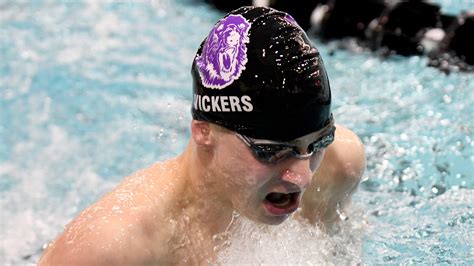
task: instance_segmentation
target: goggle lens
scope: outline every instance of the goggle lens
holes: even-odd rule
[[[334,137],[335,127],[331,124],[324,130],[328,132],[317,140],[308,145],[306,152],[306,154],[300,154],[297,146],[285,143],[277,143],[273,144],[265,143],[259,143],[243,135],[237,134],[249,147],[252,151],[258,160],[267,163],[275,163],[291,156],[296,157],[300,159],[305,159],[310,157],[314,154],[326,148],[334,141]]]

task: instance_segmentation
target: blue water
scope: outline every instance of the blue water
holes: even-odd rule
[[[54,238],[73,217],[135,170],[179,154],[184,148],[189,137],[191,90],[190,65],[198,44],[223,14],[197,1],[151,1],[38,1],[0,2],[0,261],[4,264],[34,263],[38,259],[42,245]],[[337,51],[337,43],[322,44],[315,39],[326,63],[333,90],[335,116],[338,122],[354,130],[366,145],[368,168],[354,200],[354,208],[362,211],[352,217],[352,226],[368,225],[364,231],[361,255],[346,257],[346,261],[379,264],[383,263],[474,264],[474,242],[471,237],[474,227],[473,129],[474,89],[473,74],[454,73],[448,76],[434,69],[425,67],[426,58],[421,57],[380,59],[368,52]],[[447,1],[439,1],[447,12],[456,13],[463,9],[474,9],[473,1]],[[259,263],[267,262],[263,253]]]

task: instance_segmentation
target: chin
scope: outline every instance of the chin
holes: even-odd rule
[[[260,220],[259,222],[264,224],[271,225],[278,225],[282,223],[286,220],[288,219],[289,215],[285,215],[283,216],[267,216]]]
[[[257,223],[271,225],[278,225],[282,223],[289,218],[290,214],[274,216],[275,215],[269,215],[269,214],[264,211],[266,210],[259,209],[261,210],[252,213],[244,212],[240,212],[243,216]]]

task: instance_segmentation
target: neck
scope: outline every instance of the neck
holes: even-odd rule
[[[210,241],[214,235],[225,232],[232,220],[232,216],[233,208],[231,203],[220,194],[215,180],[219,177],[213,175],[212,167],[210,167],[210,157],[207,151],[200,151],[191,140],[185,152],[177,159],[181,161],[182,169],[183,189],[180,195],[178,210],[183,219],[190,221],[189,225],[193,230],[186,233],[193,234],[198,234],[205,242],[207,237]],[[218,245],[220,243],[213,243]]]

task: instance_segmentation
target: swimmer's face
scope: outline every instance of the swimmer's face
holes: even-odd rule
[[[249,148],[234,132],[225,130],[218,135],[214,155],[215,165],[218,172],[217,177],[221,187],[222,195],[229,199],[236,210],[243,215],[255,221],[267,224],[278,224],[284,221],[293,212],[298,208],[302,194],[310,184],[314,172],[319,166],[324,155],[324,150],[317,151],[310,158],[300,159],[293,157],[289,157],[274,163],[265,163],[258,159]],[[303,155],[309,144],[321,136],[313,133],[298,139],[293,143],[298,143]]]

